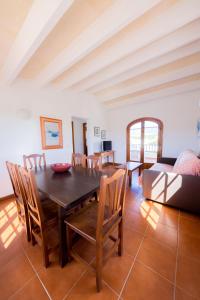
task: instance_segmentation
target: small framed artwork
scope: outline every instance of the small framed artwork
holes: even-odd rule
[[[63,144],[62,127],[62,120],[49,118],[45,117],[40,117],[41,136],[42,142],[42,149],[54,149],[63,148]]]
[[[106,139],[106,130],[101,130],[101,139]]]
[[[94,136],[99,137],[100,137],[100,127],[94,127]]]

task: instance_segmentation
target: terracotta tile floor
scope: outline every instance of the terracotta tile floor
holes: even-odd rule
[[[171,208],[164,207],[159,204],[142,200],[141,190],[137,185],[128,190],[125,211],[124,246],[125,250],[123,257],[114,256],[108,261],[103,270],[103,291],[97,295],[95,287],[95,276],[82,265],[73,261],[61,269],[56,254],[51,259],[52,263],[48,269],[43,268],[40,248],[37,245],[33,247],[27,242],[24,229],[18,222],[14,199],[0,202],[0,299],[25,299],[29,300],[34,299],[40,300],[47,299],[59,300],[70,299],[99,299],[107,300],[118,299],[123,300],[132,299],[165,300],[175,299],[179,300],[200,299],[200,218]],[[88,248],[86,244],[79,241],[79,249],[82,256],[88,263],[92,263],[95,253],[93,248]]]

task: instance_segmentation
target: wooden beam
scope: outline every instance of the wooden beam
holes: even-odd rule
[[[114,64],[134,52],[139,51],[156,41],[174,32],[184,26],[199,18],[200,18],[200,1],[196,0],[186,1],[186,0],[174,2],[170,0],[166,1],[163,1],[141,17],[130,24],[113,39],[106,44],[106,43],[101,47],[88,56],[68,72],[64,73],[61,77],[56,80],[57,83],[60,88],[71,88],[75,84],[87,77],[93,76],[101,70]],[[176,48],[176,40],[173,41]],[[178,14],[179,18],[176,18]]]
[[[141,16],[147,11],[162,0],[134,0],[118,0],[107,10],[92,24],[73,41],[70,46],[63,50],[41,73],[37,78],[37,82],[41,84],[45,84],[55,79],[61,74],[79,61],[117,33],[134,20]]]
[[[15,80],[18,75],[28,61],[44,40],[65,12],[69,9],[72,4],[74,0],[35,0],[32,6],[20,31],[17,36],[13,45],[7,57],[4,65],[2,74],[4,81],[10,83]]]
[[[132,78],[150,70],[164,65],[175,61],[186,56],[196,53],[200,51],[200,31],[199,34],[199,39],[195,41],[190,42],[192,37],[189,33],[189,35],[186,34],[185,37],[190,37],[190,40],[185,39],[184,43],[187,44],[179,47],[178,41],[180,41],[180,29],[179,31],[179,35],[171,37],[172,36],[166,38],[167,40],[165,44],[163,39],[158,41],[153,45],[151,45],[143,49],[141,49],[136,53],[131,54],[131,55],[123,60],[124,66],[121,61],[103,70],[94,76],[87,78],[81,82],[73,86],[73,89],[80,92],[82,91],[86,91],[90,93],[95,93],[118,84],[119,84],[125,80]],[[174,45],[170,42],[175,38],[178,48],[172,49]],[[198,32],[194,26],[194,32],[197,33]],[[118,72],[116,71],[118,66]],[[199,24],[200,27],[200,21]]]

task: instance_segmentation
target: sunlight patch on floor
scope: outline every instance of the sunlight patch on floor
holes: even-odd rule
[[[17,210],[16,206],[14,202],[12,202],[6,206],[1,210],[0,221],[0,230],[1,228],[0,237],[0,241],[4,248],[6,249],[10,246],[17,236],[20,231],[21,233],[22,228],[17,215]]]
[[[140,211],[142,216],[147,220],[151,227],[155,230],[160,217],[159,212],[156,211],[154,207],[152,207],[146,203],[144,202],[143,202],[140,207]],[[161,210],[162,209],[161,207],[157,210]]]

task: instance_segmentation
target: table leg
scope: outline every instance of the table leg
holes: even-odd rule
[[[60,207],[58,209],[59,233],[59,243],[60,241],[59,250],[59,258],[60,266],[63,268],[67,262],[67,248],[66,231],[66,226],[64,222],[65,216],[66,216],[66,212],[64,208]]]
[[[132,171],[128,171],[129,182],[129,186],[133,185],[132,184]]]
[[[138,171],[139,177],[141,175],[141,171],[142,167],[140,165],[139,169],[139,173]]]

